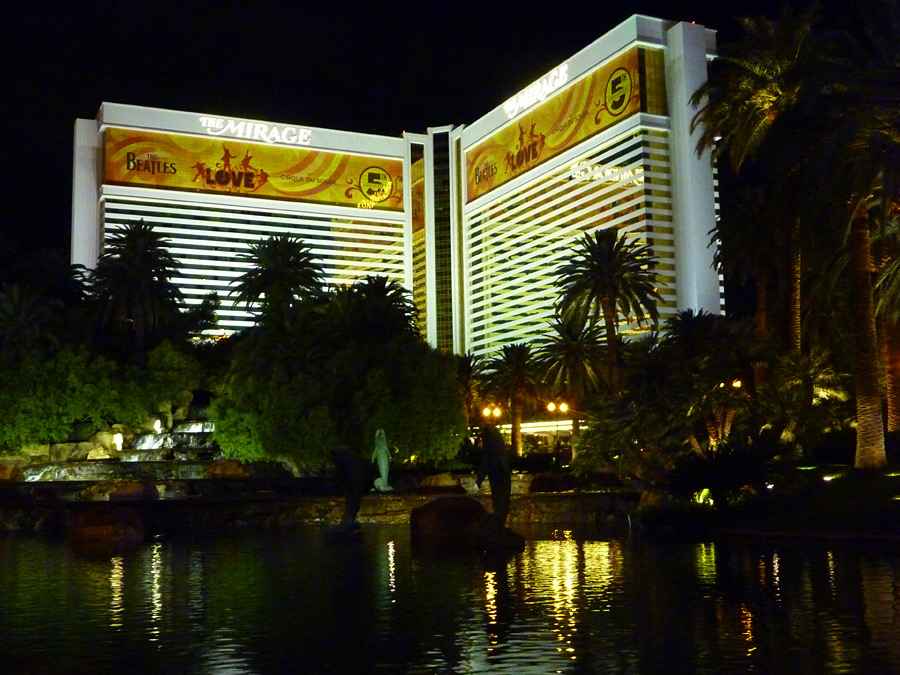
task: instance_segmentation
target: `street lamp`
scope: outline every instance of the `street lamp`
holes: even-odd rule
[[[490,404],[483,409],[482,413],[488,422],[492,418],[498,420],[502,413],[502,409],[498,406],[494,404]]]
[[[552,401],[547,404],[547,410],[552,414],[557,412],[561,415],[565,414],[568,410],[568,405],[564,401],[558,404]],[[556,439],[555,443],[557,452],[559,449],[559,416],[556,416]]]

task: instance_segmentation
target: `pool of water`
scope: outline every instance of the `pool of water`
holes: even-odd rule
[[[334,544],[313,527],[277,531],[224,533],[153,541],[129,556],[85,559],[52,538],[17,535],[0,537],[0,672],[147,673],[749,673],[900,673],[900,545],[799,542],[662,543],[586,531],[540,528],[529,531],[526,551],[505,563],[487,565],[476,557],[432,557],[413,554],[406,527],[367,527],[357,541]]]

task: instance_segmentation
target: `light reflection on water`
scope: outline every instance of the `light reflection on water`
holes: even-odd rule
[[[80,559],[58,541],[22,536],[0,538],[4,574],[0,592],[0,672],[14,672],[3,663],[36,663],[51,673],[55,664],[90,665],[92,672],[291,673],[445,672],[468,673],[900,672],[900,547],[813,543],[654,543],[562,529],[533,529],[525,552],[504,564],[486,566],[475,558],[414,556],[405,527],[367,528],[359,541],[337,545],[325,542],[316,528],[266,532],[239,532],[188,539],[152,541],[132,556]]]

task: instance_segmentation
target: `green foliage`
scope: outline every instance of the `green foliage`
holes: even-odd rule
[[[288,455],[301,462],[327,461],[334,443],[339,441],[366,457],[371,456],[376,429],[384,429],[397,461],[414,457],[431,462],[454,456],[464,433],[463,407],[456,388],[456,360],[432,349],[413,331],[414,317],[398,286],[367,280],[294,308],[279,323],[265,322],[246,332],[238,341],[229,373],[217,389],[210,415],[216,424],[216,437],[225,454],[240,459],[257,459]]]
[[[183,325],[179,307],[182,298],[180,290],[171,280],[178,268],[177,261],[166,249],[163,237],[150,224],[140,221],[125,226],[111,237],[90,278],[90,291],[96,303],[99,321],[105,333],[116,349],[138,362],[146,356],[146,350]]]
[[[202,384],[203,374],[199,360],[187,350],[178,348],[171,341],[165,341],[155,348],[148,354],[147,367],[156,394],[161,398],[171,398],[180,392],[197,390]]]
[[[13,451],[25,444],[57,442],[67,438],[75,422],[88,421],[100,426],[117,423],[136,426],[151,408],[152,397],[144,383],[147,374],[136,369],[120,367],[108,360],[90,355],[87,350],[66,347],[51,357],[29,354],[13,366],[0,371],[0,410],[4,411],[4,419],[0,429],[0,447]]]
[[[215,437],[225,457],[247,461],[271,460],[281,455],[309,461],[326,460],[335,436],[334,428],[325,406],[317,402],[314,383],[300,379],[286,386],[279,387],[273,382],[264,378],[241,379],[237,392],[234,385],[238,379],[231,375],[228,386],[220,389],[212,403],[210,414],[216,425]]]

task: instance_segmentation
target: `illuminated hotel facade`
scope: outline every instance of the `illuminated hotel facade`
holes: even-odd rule
[[[348,284],[367,275],[383,275],[409,288],[420,312],[422,330],[432,345],[459,353],[491,354],[504,345],[544,335],[558,294],[553,273],[584,234],[613,226],[651,245],[657,258],[662,318],[684,309],[722,311],[721,286],[708,238],[716,217],[715,179],[709,155],[696,156],[689,97],[706,80],[706,67],[715,50],[714,32],[701,26],[633,16],[474,123],[391,137],[106,103],[95,120],[76,121],[72,243],[72,261],[94,268],[107,238],[128,223],[143,220],[162,234],[180,267],[175,280],[190,305],[214,291],[219,298],[218,330],[228,333],[254,324],[252,314],[228,294],[249,264],[243,257],[252,243],[280,233],[303,239],[321,264],[328,285]],[[635,327],[620,316],[625,334]]]

